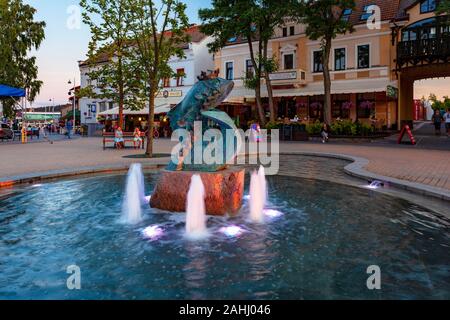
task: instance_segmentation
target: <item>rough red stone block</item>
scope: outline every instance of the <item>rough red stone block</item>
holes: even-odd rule
[[[229,214],[233,215],[238,213],[242,205],[244,189],[245,169],[227,169],[222,171],[211,173],[174,171],[163,171],[160,179],[152,195],[150,203],[151,207],[173,212],[185,212],[187,195],[189,189],[191,178],[194,174],[200,175],[205,188],[205,195],[206,213],[209,215],[224,215]]]

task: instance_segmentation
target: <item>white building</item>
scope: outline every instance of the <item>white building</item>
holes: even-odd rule
[[[155,102],[156,113],[160,110],[166,112],[173,106],[182,101],[186,94],[198,80],[197,77],[203,71],[214,70],[214,56],[209,51],[207,45],[212,39],[199,31],[199,26],[194,25],[189,28],[187,32],[191,37],[191,42],[184,45],[184,58],[173,57],[170,59],[169,64],[173,71],[178,74],[184,74],[184,77],[178,77],[170,79],[165,79],[162,84],[162,89],[158,95]],[[111,101],[86,98],[80,99],[81,123],[90,126],[97,126],[97,117],[100,115],[114,115],[118,114],[118,106]],[[85,88],[91,84],[87,75],[89,68],[86,62],[82,62],[79,64],[81,79],[81,88]],[[139,113],[124,110],[124,114],[135,115]],[[148,114],[148,108],[139,112],[143,115]],[[108,61],[99,61],[101,63]]]

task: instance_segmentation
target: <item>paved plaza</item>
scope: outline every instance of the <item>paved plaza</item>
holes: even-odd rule
[[[367,159],[368,163],[363,169],[376,174],[445,190],[450,190],[450,149],[445,150],[441,146],[450,143],[450,138],[444,137],[431,138],[425,134],[422,139],[432,139],[433,143],[415,146],[394,144],[395,136],[390,139],[369,143],[358,143],[334,141],[328,144],[323,144],[319,142],[282,142],[280,146],[280,153],[303,153],[336,154]],[[161,155],[170,153],[174,143],[166,139],[155,140],[155,153],[160,155],[155,159],[136,158],[144,152],[130,148],[120,151],[112,149],[103,150],[101,138],[79,138],[70,141],[66,140],[59,140],[51,144],[46,142],[32,143],[25,145],[0,143],[0,181],[4,182],[19,176],[36,175],[45,175],[50,172],[61,170],[74,171],[80,168],[110,168],[125,166],[135,162],[140,162],[147,166],[167,163],[167,158],[161,158]]]

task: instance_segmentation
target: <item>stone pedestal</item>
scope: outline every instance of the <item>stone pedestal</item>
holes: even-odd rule
[[[206,199],[205,197],[206,214],[220,216],[228,214],[237,214],[241,207],[243,198],[245,173],[244,169],[231,168],[219,172],[209,173],[204,172],[162,171],[162,175],[152,195],[150,203],[151,207],[173,212],[186,212],[186,202],[192,176],[196,174],[200,175],[205,188]]]

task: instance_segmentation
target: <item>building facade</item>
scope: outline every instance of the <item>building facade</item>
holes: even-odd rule
[[[435,0],[420,1],[399,0],[387,1],[361,0],[356,2],[356,7],[345,11],[344,19],[348,19],[354,26],[354,32],[339,36],[333,40],[330,61],[332,88],[332,119],[348,119],[371,123],[382,129],[397,129],[403,122],[413,120],[413,82],[408,82],[407,88],[400,83],[403,77],[399,73],[397,57],[398,48],[405,39],[403,29],[420,21],[434,17]],[[287,21],[284,26],[279,28],[270,42],[269,56],[274,57],[278,64],[278,71],[271,75],[277,119],[282,119],[298,117],[310,121],[323,120],[324,90],[320,46],[320,42],[308,39],[305,33],[305,25]],[[231,38],[228,45],[215,55],[216,68],[220,70],[220,76],[235,81],[236,85],[225,106],[235,117],[252,116],[256,119],[254,92],[244,87],[244,80],[251,67],[250,55],[247,42]],[[378,6],[381,14],[379,27],[371,23],[372,5]],[[267,91],[263,82],[262,89],[262,97],[268,97]],[[267,113],[269,105],[263,101]],[[403,96],[403,104],[399,103]]]
[[[169,65],[178,76],[171,79],[164,79],[161,84],[161,89],[156,98],[155,105],[155,114],[166,113],[173,106],[182,101],[186,94],[198,80],[197,77],[202,73],[200,72],[214,69],[214,63],[213,54],[210,54],[207,46],[211,39],[199,31],[199,26],[193,25],[187,31],[191,38],[191,42],[183,45],[184,53],[184,58],[172,57],[169,61]],[[98,125],[98,116],[104,116],[109,119],[116,119],[118,112],[118,105],[111,101],[86,98],[80,99],[81,119],[82,124],[93,125]],[[145,127],[147,122],[148,108],[145,108],[138,112],[131,112],[124,110],[127,122],[126,126],[135,126],[138,122],[142,122],[141,126]],[[92,84],[88,78],[89,68],[87,62],[79,63],[81,79],[81,87],[84,88]]]

